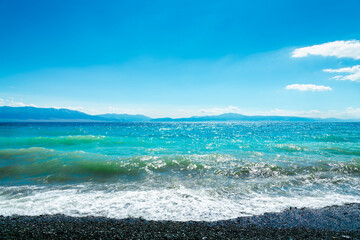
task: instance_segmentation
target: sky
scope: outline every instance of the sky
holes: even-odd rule
[[[51,0],[0,0],[0,106],[26,106],[67,108],[92,114],[113,113],[143,114],[153,117],[186,117],[196,115],[215,115],[230,112],[252,115],[286,115],[312,117],[360,118],[360,0],[333,1],[329,0],[267,0],[237,1],[188,0]]]

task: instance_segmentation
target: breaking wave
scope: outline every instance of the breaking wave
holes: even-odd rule
[[[0,150],[0,179],[18,179],[23,178],[32,181],[99,181],[114,180],[126,176],[138,177],[139,178],[154,174],[178,174],[219,175],[236,178],[245,178],[283,176],[291,176],[313,174],[339,173],[349,175],[360,175],[360,159],[354,159],[349,162],[340,162],[326,161],[312,162],[310,165],[300,161],[296,162],[292,161],[276,163],[258,162],[251,162],[235,158],[229,155],[216,154],[204,155],[173,155],[151,156],[138,156],[126,158],[121,157],[90,153],[82,151],[65,152],[39,147],[34,147],[25,149],[10,149]]]

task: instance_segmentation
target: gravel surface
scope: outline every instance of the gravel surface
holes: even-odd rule
[[[291,208],[280,213],[269,213],[259,216],[245,217],[229,220],[213,222],[202,222],[150,221],[142,219],[113,219],[101,217],[72,217],[61,215],[21,216],[0,217],[0,239],[205,239],[303,239],[360,239],[360,204],[353,204],[334,206],[318,209],[304,209]]]

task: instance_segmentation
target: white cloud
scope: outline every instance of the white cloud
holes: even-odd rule
[[[212,114],[216,115],[224,113],[237,113],[245,115],[254,116],[293,116],[313,118],[329,118],[350,119],[360,119],[360,108],[349,107],[343,110],[319,110],[315,109],[307,110],[289,110],[285,109],[275,108],[271,110],[263,111],[244,111],[237,107],[228,106],[230,107],[219,108],[199,109],[197,111],[193,111],[191,116],[198,115],[208,115]],[[206,110],[206,113],[203,111]]]
[[[330,91],[333,89],[330,87],[321,85],[307,84],[293,84],[291,85],[287,85],[286,88],[287,90],[291,90],[308,91]]]
[[[70,106],[61,107],[51,106],[51,108],[61,109],[65,108],[66,109],[77,111],[84,112],[85,110],[83,107],[79,106],[74,106],[76,107]]]
[[[230,106],[222,108],[217,108],[201,109],[199,110],[201,114],[201,115],[208,114],[215,115],[227,113],[238,113],[242,110],[237,107],[233,106]]]
[[[321,113],[320,117],[327,118],[331,118],[350,119],[360,119],[360,108],[348,107],[344,110],[330,110],[322,112]]]
[[[358,108],[348,107],[343,113],[342,111],[342,116],[340,117],[349,118],[360,118],[360,108]]]
[[[315,116],[321,113],[319,110],[315,110],[301,111],[294,111],[286,110],[275,108],[275,109],[268,112],[268,115],[288,116]]]
[[[242,114],[248,115],[279,116],[296,116],[300,117],[319,118],[329,118],[350,119],[360,119],[360,108],[357,108],[349,107],[344,110],[324,110],[322,111],[314,109],[315,110],[308,110],[298,111],[282,109],[275,108],[275,109],[267,111],[260,111],[244,113]]]
[[[9,99],[4,99],[0,98],[0,106],[4,106],[17,107],[24,107],[26,106],[37,107],[36,105],[32,104],[26,104],[22,102],[15,101],[13,98]]]
[[[81,106],[58,106],[52,106],[54,105],[48,106],[44,105],[40,106],[33,104],[28,104],[21,102],[17,101],[13,98],[6,99],[0,98],[0,106],[20,107],[26,107],[26,106],[42,108],[47,108],[64,109],[68,109],[77,111],[84,112],[91,114],[95,114],[99,113],[97,111],[93,109],[89,109],[89,110]]]
[[[243,110],[235,106],[231,106],[224,107],[220,107],[200,108],[187,108],[177,109],[175,113],[170,116],[171,117],[184,117],[199,116],[218,115],[226,113],[237,113],[242,114]],[[164,117],[163,113],[161,117]]]
[[[243,113],[246,115],[252,115],[271,116],[290,116],[309,117],[318,117],[322,115],[323,114],[321,111],[317,110],[308,110],[298,111],[290,110],[275,108],[275,109],[267,111],[257,111],[249,113]]]
[[[323,44],[300,48],[294,50],[292,54],[292,57],[296,58],[301,57],[306,57],[310,55],[315,55],[327,57],[327,56],[331,56],[339,58],[352,58],[356,60],[360,59],[360,41],[356,40],[351,40],[347,41],[337,41],[325,43]]]
[[[145,109],[139,108],[126,108],[120,107],[108,106],[108,112],[106,113],[123,114],[130,114],[132,115],[137,114],[146,114],[144,110]]]
[[[348,73],[348,75],[338,75],[332,78],[332,79],[341,80],[348,80],[353,81],[360,82],[360,65],[355,65],[355,66],[343,68],[337,69],[326,69],[322,70],[325,72],[334,73]]]
[[[170,116],[173,117],[185,117],[196,116],[217,115],[225,113],[237,113],[250,116],[292,116],[314,118],[328,118],[351,119],[360,119],[360,108],[349,107],[343,110],[320,110],[316,109],[304,110],[289,110],[285,109],[275,108],[271,110],[259,111],[246,111],[234,106],[230,106],[221,108],[191,109],[180,109],[177,111],[182,113],[178,116]]]

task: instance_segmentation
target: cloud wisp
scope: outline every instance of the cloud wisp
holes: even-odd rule
[[[215,115],[227,113],[240,113],[241,111],[241,109],[237,107],[233,106],[227,106],[229,107],[219,108],[218,107],[205,109],[205,108],[199,110],[202,115],[204,114],[206,115],[208,114]]]
[[[321,118],[329,118],[350,119],[359,119],[360,117],[360,108],[348,107],[346,109],[340,110],[319,110],[315,109],[311,110],[298,111],[282,109],[275,108],[275,109],[268,111],[259,111],[252,114],[256,115],[263,115],[267,116],[271,115],[282,116],[296,116],[300,117]]]
[[[356,60],[360,59],[360,40],[349,40],[347,41],[338,41],[330,42],[322,44],[310,46],[296,49],[292,52],[292,57],[295,58],[306,57],[312,55],[328,57],[347,58],[351,58]]]
[[[322,70],[325,72],[334,73],[346,73],[349,75],[338,75],[332,78],[332,79],[341,80],[348,80],[358,82],[360,82],[360,65],[355,65],[355,66],[343,68],[337,69],[326,69]]]
[[[311,92],[320,91],[330,91],[333,89],[330,87],[321,85],[307,84],[290,84],[292,85],[287,85],[286,88],[288,90],[308,91],[313,91]]]
[[[347,41],[337,41],[316,45],[295,49],[292,53],[292,57],[295,58],[306,57],[311,55],[315,55],[327,57],[347,58],[351,58],[355,60],[360,60],[360,40],[349,40]],[[332,77],[331,79],[342,80],[347,80],[356,82],[360,82],[360,65],[353,65],[355,66],[341,68],[337,69],[323,69],[324,72],[333,73],[341,73],[343,74]]]
[[[24,107],[26,106],[37,107],[36,105],[32,104],[26,104],[22,102],[18,102],[13,99],[14,98],[6,99],[0,98],[0,106],[4,106],[17,107]]]
[[[348,107],[342,110],[319,110],[315,109],[309,110],[292,110],[276,108],[271,110],[263,111],[251,111],[241,110],[240,108],[232,106],[221,108],[214,108],[206,109],[206,113],[213,113],[213,115],[216,115],[224,113],[237,113],[250,116],[295,116],[299,117],[320,118],[328,118],[351,119],[360,119],[360,108],[352,107]],[[198,109],[198,110],[191,112],[195,115],[201,115],[199,116],[210,115],[208,114],[204,114],[204,109]]]

